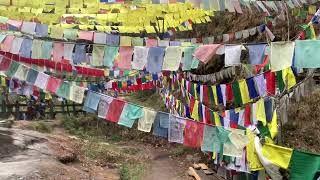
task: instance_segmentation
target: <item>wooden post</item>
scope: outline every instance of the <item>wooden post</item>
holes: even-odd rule
[[[76,110],[76,105],[74,101],[72,105],[73,111],[73,115],[76,116],[78,114]]]
[[[20,116],[19,118],[20,114],[20,107],[19,100],[17,100],[15,104],[15,119],[18,120],[19,120]]]
[[[64,98],[62,102],[61,101],[61,106],[63,114],[65,114],[64,100]]]
[[[48,101],[48,103],[50,111],[50,117],[51,119],[55,119],[55,115],[54,112],[55,114],[54,110],[53,103],[52,99]]]
[[[70,117],[69,105],[68,104],[68,100],[65,100],[66,105],[65,103],[67,111],[67,112]]]

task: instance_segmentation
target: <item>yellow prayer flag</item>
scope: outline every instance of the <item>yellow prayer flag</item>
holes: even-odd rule
[[[312,40],[316,40],[317,39],[314,28],[312,23],[310,23],[309,26],[310,26],[311,34],[311,38]]]
[[[239,81],[239,85],[241,94],[242,101],[244,105],[245,104],[249,102],[250,102],[250,98],[247,84],[245,79],[243,79]]]
[[[195,99],[198,99],[197,88],[197,84],[195,83],[193,83],[193,87],[195,94]]]
[[[250,171],[256,171],[264,169],[263,166],[260,161],[259,158],[256,153],[254,141],[255,137],[255,133],[254,135],[248,128],[246,131],[246,133],[248,141],[247,148],[246,146],[247,159]]]
[[[215,124],[217,126],[222,126],[221,123],[219,114],[217,112],[213,112]]]
[[[109,70],[104,70],[104,76],[107,77],[109,76]]]
[[[199,121],[198,105],[200,103],[196,100],[195,100],[193,109],[191,117],[192,118],[197,121]]]
[[[50,26],[50,37],[56,39],[63,39],[63,28],[62,28],[59,26]]]
[[[218,105],[218,98],[217,94],[216,85],[212,85],[214,86],[211,86],[212,91],[214,100],[215,101],[215,105]]]
[[[45,100],[51,100],[52,98],[51,94],[50,93],[46,93],[45,96]]]
[[[312,15],[314,15],[316,12],[316,6],[314,5],[309,5],[308,9],[308,13]]]
[[[274,164],[282,168],[287,169],[289,169],[288,168],[291,158],[293,150],[293,149],[288,148],[279,146],[273,144],[265,143],[262,148],[262,152],[265,157]]]
[[[276,108],[273,113],[272,119],[271,123],[268,123],[269,132],[270,132],[272,140],[275,136],[276,136],[278,132],[277,121],[277,115]]]
[[[257,120],[263,122],[261,123],[265,126],[267,122],[266,121],[266,116],[265,112],[264,99],[261,99],[257,101]]]
[[[282,72],[282,78],[285,84],[288,83],[287,85],[288,89],[291,89],[295,84],[296,86],[296,80],[293,72],[290,66],[289,68],[283,69]]]

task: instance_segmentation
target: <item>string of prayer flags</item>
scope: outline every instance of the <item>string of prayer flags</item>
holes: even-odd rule
[[[198,119],[199,115],[198,114],[199,103],[211,104],[216,105],[229,103],[233,103],[238,106],[249,103],[259,97],[265,97],[267,94],[267,92],[274,95],[276,86],[275,87],[276,78],[280,77],[281,83],[283,84],[288,83],[288,89],[291,89],[296,83],[295,77],[291,68],[286,69],[278,72],[276,77],[274,72],[268,71],[263,74],[259,74],[253,77],[236,81],[227,84],[205,85],[186,80],[186,79],[173,73],[173,76],[165,76],[168,77],[164,79],[164,84],[171,90],[176,84],[182,90],[184,94],[189,94],[196,99],[195,103],[196,109],[191,109],[191,115],[194,119]],[[284,77],[288,78],[288,82],[284,81]],[[172,83],[172,79],[177,79],[180,81],[175,81]],[[278,87],[281,91],[281,87],[278,84]]]
[[[44,73],[28,67],[17,62],[3,57],[0,65],[3,65],[0,71],[4,71],[4,74],[9,77],[18,79],[20,81],[28,83],[30,86],[34,86],[40,89],[40,90],[44,90],[57,95],[66,99],[71,100],[78,103],[82,103],[84,95],[84,88],[82,88],[78,86],[71,85],[71,84],[67,82],[63,82],[59,79],[50,76]]]

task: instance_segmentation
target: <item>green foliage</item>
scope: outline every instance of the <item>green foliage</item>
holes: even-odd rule
[[[83,138],[89,137],[90,136],[94,136],[99,135],[96,133],[98,133],[96,128],[99,120],[96,117],[92,116],[81,116],[75,117],[67,116],[63,116],[62,118],[61,125],[71,133],[79,136]]]
[[[111,135],[111,141],[116,142],[120,142],[122,139],[122,137],[116,134],[112,134],[114,135]]]
[[[144,166],[140,164],[141,165],[126,164],[122,164],[120,168],[120,179],[123,180],[141,180],[144,172]]]

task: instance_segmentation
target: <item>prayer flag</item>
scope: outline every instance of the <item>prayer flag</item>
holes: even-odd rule
[[[118,122],[122,112],[123,108],[125,104],[125,102],[121,100],[117,99],[113,99],[113,100],[110,104],[108,108],[108,112],[106,118],[108,120],[112,122],[118,123],[116,122]]]
[[[155,120],[153,129],[153,133],[154,135],[159,137],[168,138],[169,119],[169,114],[167,113],[161,112],[157,112],[157,114]]]
[[[66,99],[69,99],[70,95],[70,83],[66,82],[62,82],[57,90],[56,94],[60,97],[62,97]]]
[[[156,111],[150,110],[146,108],[144,108],[143,111],[143,116],[139,119],[138,124],[138,130],[145,132],[150,132],[154,121],[157,113]]]
[[[293,56],[295,43],[293,42],[272,42],[271,45],[271,54],[270,58],[271,70],[274,71],[279,71],[286,68],[291,67],[292,63]]]
[[[149,48],[145,47],[135,46],[134,49],[132,65],[132,69],[139,70],[143,70],[143,69],[145,66],[147,62],[147,60]]]
[[[186,123],[184,131],[184,140],[183,144],[189,147],[196,148],[201,147],[202,142],[203,138],[203,136],[204,124],[193,121],[186,121]]]
[[[221,45],[219,44],[213,44],[209,45],[203,45],[197,48],[194,53],[193,56],[195,57],[202,62],[206,64],[207,62],[208,64],[209,60],[211,60],[216,53],[216,52]]]
[[[132,128],[133,125],[135,121],[143,116],[143,108],[136,105],[126,103],[124,107],[119,119],[118,124],[121,125],[131,128]]]
[[[183,144],[184,139],[184,135],[183,135],[186,122],[186,119],[172,115],[171,113],[169,116],[169,123],[168,140],[169,142],[173,142]]]
[[[98,106],[98,117],[101,118],[106,119],[109,107],[114,98],[110,96],[104,95],[103,94],[100,98],[100,100]]]
[[[293,152],[290,163],[290,179],[293,180],[309,179],[311,180],[317,178],[316,176],[315,178],[316,173],[319,172],[320,168],[320,155],[311,153],[304,152],[296,150],[293,150]]]
[[[177,46],[170,46],[166,48],[166,51],[163,63],[162,70],[174,71],[178,70],[179,66],[181,61],[182,51],[181,47]]]
[[[234,66],[242,64],[240,63],[241,51],[241,46],[243,45],[225,45],[225,64],[226,68],[228,66]]]

